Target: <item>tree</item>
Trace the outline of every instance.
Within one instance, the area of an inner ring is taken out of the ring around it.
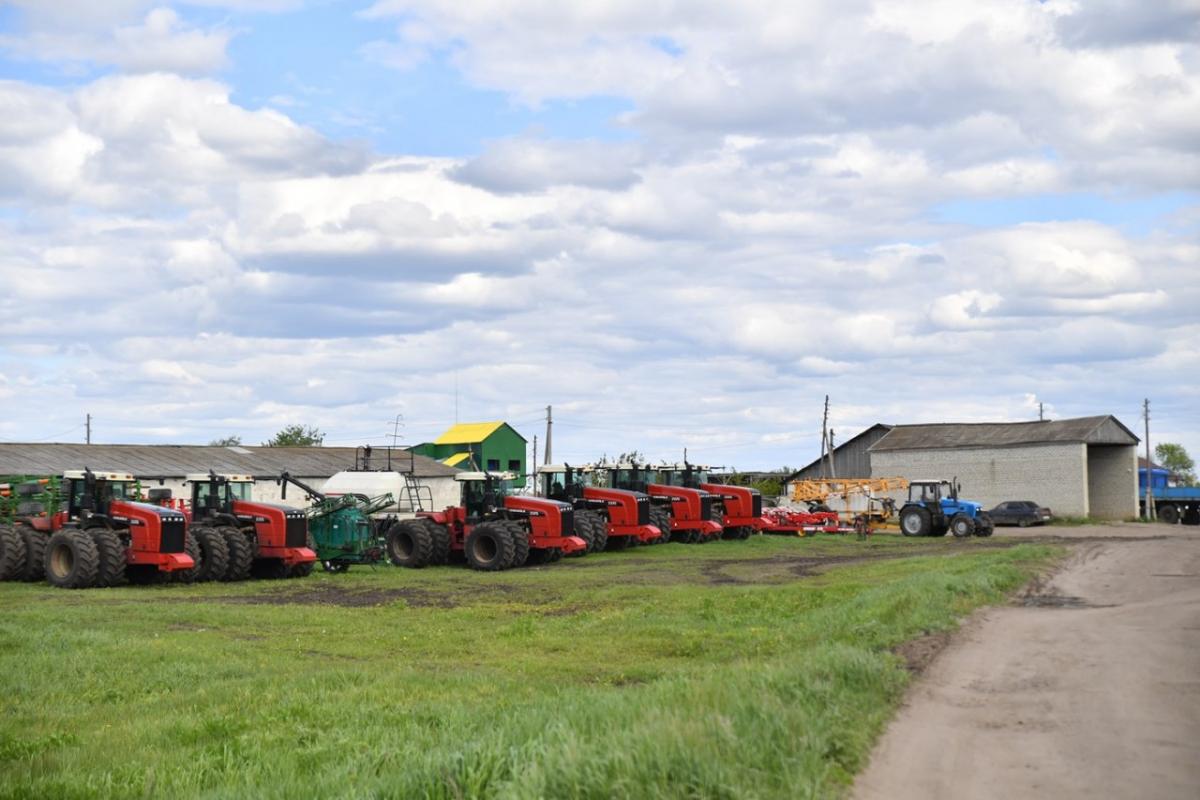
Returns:
[[[242,438],[238,435],[231,435],[216,439],[209,442],[209,446],[226,446],[224,447],[238,446],[242,444]]]
[[[1158,463],[1170,471],[1178,483],[1188,486],[1196,485],[1195,463],[1182,445],[1174,443],[1160,443],[1155,448],[1155,456]]]
[[[300,424],[291,424],[286,426],[271,439],[263,443],[264,446],[273,447],[312,447],[321,446],[325,435],[315,426],[304,426]]]

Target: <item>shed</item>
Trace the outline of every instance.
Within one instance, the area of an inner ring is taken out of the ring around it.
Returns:
[[[871,476],[871,466],[869,449],[892,429],[892,425],[876,423],[841,444],[834,447],[832,451],[833,471],[830,475],[829,457],[818,458],[787,477],[785,483],[789,485],[792,481],[834,477],[849,478],[866,478]]]
[[[1112,415],[1049,421],[897,425],[869,448],[872,477],[903,477],[911,479],[956,478],[961,482],[963,496],[990,506],[1008,500],[1031,500],[1051,508],[1056,515],[1116,519],[1132,518],[1138,515],[1137,436]]]
[[[440,461],[444,464],[464,469],[474,468],[490,471],[509,471],[517,473],[519,482],[526,477],[527,440],[507,423],[502,421],[456,424],[432,442],[418,444],[411,448],[413,452]]]
[[[319,486],[338,471],[356,469],[356,447],[295,447],[95,444],[40,444],[0,443],[0,476],[34,475],[39,476],[62,475],[65,470],[85,468],[131,472],[148,487],[167,486],[178,499],[190,495],[190,488],[184,484],[185,475],[213,471],[220,473],[249,474],[255,476],[254,499],[266,502],[281,501],[281,490],[274,478],[285,471],[311,485]],[[458,493],[453,477],[458,470],[422,456],[404,452],[392,454],[393,468],[408,472],[432,489],[434,498]],[[303,505],[303,497],[293,489],[285,502],[292,505]],[[378,451],[372,464],[380,469],[386,466]]]

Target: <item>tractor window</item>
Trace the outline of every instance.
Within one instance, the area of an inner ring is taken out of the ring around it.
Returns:
[[[253,484],[249,482],[228,483],[228,492],[231,499],[250,502],[252,499],[252,492]]]
[[[462,490],[463,504],[467,512],[468,518],[477,518],[483,513],[485,496],[485,482],[480,480],[462,481]]]
[[[131,482],[113,482],[109,484],[111,488],[111,499],[140,501],[140,493],[136,484]]]
[[[211,484],[208,480],[195,483],[195,494],[194,505],[198,507],[204,507],[208,506],[211,493]]]

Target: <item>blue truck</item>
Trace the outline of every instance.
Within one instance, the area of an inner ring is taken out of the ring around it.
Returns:
[[[1150,469],[1139,467],[1139,486],[1140,510],[1143,518],[1146,514],[1147,480],[1149,478],[1156,518],[1161,522],[1168,524],[1200,525],[1200,487],[1169,486],[1169,470],[1157,467]]]

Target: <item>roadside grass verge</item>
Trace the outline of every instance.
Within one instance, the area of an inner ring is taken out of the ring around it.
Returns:
[[[909,639],[953,628],[962,616],[1015,590],[1060,551],[1042,545],[877,537],[868,542],[822,537],[651,547],[497,574],[474,573],[458,566],[411,572],[386,568],[292,581],[67,591],[0,583],[0,797],[371,797],[392,798],[829,797],[846,787],[902,695],[909,675],[892,649]]]

